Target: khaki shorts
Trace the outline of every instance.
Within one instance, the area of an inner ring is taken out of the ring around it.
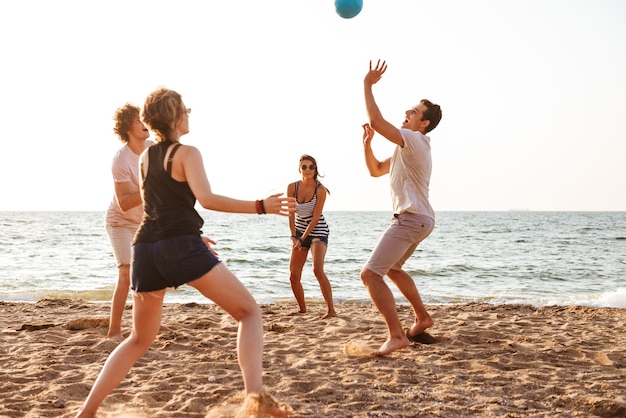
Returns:
[[[106,223],[106,230],[110,240],[118,267],[125,265],[130,265],[131,261],[131,243],[137,230],[140,225],[130,224],[114,225]]]
[[[427,216],[408,213],[403,213],[399,214],[394,214],[390,225],[379,240],[364,267],[382,277],[386,275],[389,270],[401,270],[403,265],[414,252],[420,242],[429,236],[434,227],[434,220]]]

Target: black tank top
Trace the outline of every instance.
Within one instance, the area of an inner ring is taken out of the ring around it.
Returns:
[[[194,207],[196,200],[187,182],[179,182],[171,177],[171,166],[173,157],[180,144],[175,145],[168,159],[166,172],[163,162],[167,151],[172,142],[167,141],[151,145],[148,150],[148,171],[143,181],[144,199],[144,212],[142,222],[135,236],[133,243],[140,242],[152,242],[176,236],[189,234],[200,235],[204,221],[197,212]]]

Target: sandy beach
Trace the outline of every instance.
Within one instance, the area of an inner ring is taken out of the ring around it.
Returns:
[[[383,358],[366,355],[384,341],[385,327],[376,309],[368,304],[338,304],[338,316],[329,320],[319,320],[325,305],[312,304],[308,314],[296,315],[292,304],[262,305],[265,331],[265,386],[277,399],[292,406],[295,417],[626,417],[626,309],[575,307],[476,304],[427,306],[437,324],[430,330],[434,344],[414,344]],[[105,339],[109,304],[65,299],[45,299],[35,303],[0,302],[0,417],[73,417],[115,343]],[[105,400],[99,417],[229,417],[242,400],[243,385],[235,354],[236,322],[214,305],[166,304],[162,321],[171,330],[160,333],[148,353],[139,361],[119,387]],[[412,319],[409,308],[398,307],[407,327]],[[131,310],[129,304],[123,321],[128,332]]]

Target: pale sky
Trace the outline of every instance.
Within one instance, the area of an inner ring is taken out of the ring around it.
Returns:
[[[258,199],[273,191],[284,192],[288,183],[299,179],[298,160],[303,152],[315,156],[330,192],[325,210],[390,210],[388,176],[375,179],[368,175],[362,155],[362,124],[367,121],[361,84],[370,60],[385,59],[390,67],[373,91],[385,118],[400,127],[406,110],[425,97],[441,105],[444,119],[430,135],[434,164],[429,193],[434,211],[522,209],[555,211],[626,210],[626,0],[365,0],[362,12],[350,21],[336,15],[333,0],[138,1],[23,1],[0,2],[0,78],[2,85],[0,112],[3,130],[0,210],[106,210],[112,197],[111,158],[121,144],[112,131],[114,110],[128,101],[140,106],[147,95],[161,85],[178,91],[191,109],[190,132],[181,141],[200,148],[214,192],[237,198]],[[375,155],[381,160],[391,155],[393,147],[378,134],[374,140]]]

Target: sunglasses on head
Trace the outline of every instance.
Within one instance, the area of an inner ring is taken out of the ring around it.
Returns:
[[[305,164],[304,163],[301,167],[301,170],[305,170],[309,169],[310,170],[314,170],[316,169],[316,165],[314,164],[312,164],[308,166]]]

